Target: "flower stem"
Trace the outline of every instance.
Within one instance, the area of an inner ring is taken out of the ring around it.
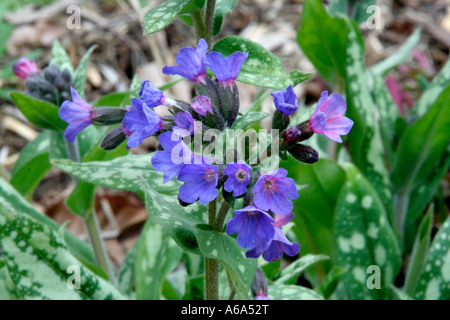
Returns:
[[[225,200],[224,200],[220,208],[213,225],[213,229],[220,232],[222,228],[227,214],[230,208],[230,207],[229,203]]]
[[[110,279],[113,280],[111,271],[109,267],[107,255],[103,242],[101,237],[100,230],[95,210],[92,208],[88,210],[83,218],[84,218],[85,225],[89,236],[90,242],[93,248],[96,259],[98,263],[104,270],[107,274]],[[80,155],[77,140],[72,143],[65,140],[66,144],[66,148],[68,153],[69,158],[73,161],[80,162]],[[76,183],[77,179],[73,178]]]
[[[216,2],[216,0],[207,0],[206,12],[205,21],[205,40],[207,43],[209,48],[212,48],[212,38],[214,19],[214,14]]]
[[[205,257],[205,300],[218,300],[219,278],[219,261],[215,259],[212,259]],[[215,225],[216,221],[216,215],[217,199],[215,199],[209,203],[208,221],[211,226]]]
[[[204,32],[205,34],[205,27],[203,22],[202,17],[200,10],[196,10],[191,13],[191,17],[193,21],[194,25],[195,32],[196,36],[196,42],[198,43],[200,39],[205,37]]]

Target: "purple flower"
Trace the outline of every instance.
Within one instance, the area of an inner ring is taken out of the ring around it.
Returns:
[[[207,112],[213,113],[213,110],[210,98],[205,96],[197,96],[191,106],[197,113],[203,116],[206,116]]]
[[[213,71],[217,79],[225,88],[228,84],[232,89],[235,80],[237,78],[243,63],[248,58],[248,52],[244,54],[243,52],[237,51],[232,54],[226,58],[221,54],[217,52],[213,51],[206,56],[205,64]]]
[[[274,228],[273,224],[275,221],[267,212],[263,211],[252,205],[250,205],[242,209],[234,211],[237,215],[229,221],[226,228],[226,233],[230,235],[233,234],[238,233],[237,238],[237,242],[243,249],[253,249],[259,245],[264,246],[272,239],[274,232]]]
[[[178,175],[184,163],[191,163],[192,155],[191,151],[179,136],[175,135],[172,131],[168,131],[159,135],[159,141],[164,150],[155,152],[151,160],[152,164],[155,170],[164,172],[163,179],[164,184]]]
[[[309,121],[309,127],[311,131],[325,136],[329,139],[338,142],[342,142],[340,135],[347,135],[353,125],[353,121],[343,115],[346,110],[346,104],[345,100],[341,95],[334,93],[328,97],[328,91],[323,91],[316,107]]]
[[[147,106],[151,108],[156,107],[160,105],[165,105],[166,101],[167,100],[162,91],[155,86],[147,80],[143,80],[139,94],[139,99],[143,101]]]
[[[63,102],[59,110],[59,117],[63,120],[70,124],[65,129],[64,137],[70,142],[74,141],[78,133],[93,123],[91,118],[97,116],[94,112],[93,113],[94,108],[82,99],[77,92],[73,87],[70,87],[71,93],[72,101],[67,100]]]
[[[142,143],[144,139],[158,132],[161,128],[162,122],[159,116],[151,109],[141,100],[134,97],[131,102],[132,106],[131,108],[127,107],[128,111],[125,115],[123,121],[123,125],[125,128],[124,133],[126,134],[132,132],[128,139],[127,143],[127,147],[130,148],[135,147]]]
[[[201,205],[207,204],[218,196],[218,191],[216,188],[218,180],[218,167],[211,165],[207,159],[196,155],[192,164],[184,164],[181,168],[177,179],[186,183],[179,188],[179,198],[186,203],[193,203],[198,200]]]
[[[279,227],[281,230],[282,226],[283,226],[290,222],[294,217],[294,213],[292,211],[291,213],[283,215],[275,215],[275,222],[274,226]]]
[[[30,75],[34,73],[38,73],[38,69],[35,62],[25,57],[21,57],[18,61],[13,64],[12,69],[15,75],[21,79],[23,80],[27,79]]]
[[[189,135],[193,135],[197,130],[197,126],[192,116],[188,111],[183,111],[185,112],[179,112],[174,115],[174,121],[175,125],[172,129],[174,132],[182,137],[188,136]]]
[[[243,195],[247,192],[247,185],[249,184],[252,168],[248,165],[239,161],[237,164],[233,162],[227,165],[226,169],[224,170],[223,174],[228,176],[227,180],[225,181],[224,188],[227,192],[233,192],[233,196],[236,197]]]
[[[287,170],[280,168],[260,177],[254,186],[252,192],[256,193],[253,199],[255,206],[266,211],[270,210],[274,213],[279,215],[288,214],[292,211],[293,203],[289,199],[298,199],[298,193],[295,182],[292,178],[287,178]]]
[[[298,100],[292,85],[290,85],[287,89],[283,89],[276,91],[272,92],[271,94],[274,100],[275,105],[277,110],[281,112],[285,115],[289,115],[296,111],[298,108]]]
[[[250,258],[258,258],[261,254],[266,261],[271,262],[275,261],[281,258],[283,254],[283,252],[290,256],[295,256],[300,251],[300,246],[296,243],[290,242],[283,233],[280,228],[274,226],[274,231],[273,238],[268,243],[259,245],[251,250],[246,252],[246,256]]]
[[[189,47],[185,47],[180,49],[176,57],[176,62],[179,66],[165,66],[162,70],[164,74],[171,75],[179,75],[193,82],[200,82],[205,83],[206,72],[205,59],[206,54],[208,50],[208,45],[204,39],[200,39],[196,49]]]

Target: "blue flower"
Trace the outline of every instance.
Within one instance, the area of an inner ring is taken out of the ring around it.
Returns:
[[[179,112],[174,115],[174,121],[175,125],[172,129],[176,134],[181,136],[182,137],[195,134],[197,130],[197,126],[192,116],[188,111],[183,111],[185,112]]]
[[[205,59],[206,54],[208,50],[208,45],[204,39],[200,39],[196,49],[189,47],[185,47],[180,49],[176,57],[176,62],[179,66],[165,66],[162,70],[164,74],[171,75],[179,75],[193,82],[201,82],[205,83],[206,72]]]
[[[239,197],[247,192],[247,186],[250,180],[250,175],[252,168],[248,165],[244,163],[239,161],[238,163],[229,163],[225,169],[223,174],[228,176],[227,180],[225,181],[224,188],[227,192],[233,192],[233,197]]]
[[[192,164],[187,164],[183,165],[179,172],[178,180],[186,183],[179,188],[179,198],[186,203],[193,203],[198,200],[201,205],[207,204],[218,196],[218,191],[216,188],[218,180],[218,167],[211,165],[207,159],[196,155]]]
[[[295,256],[300,251],[300,246],[296,243],[290,242],[283,233],[280,228],[274,227],[273,237],[270,241],[260,244],[251,250],[246,252],[246,257],[253,258],[258,258],[262,253],[262,256],[266,261],[271,262],[275,261],[281,258],[283,254],[283,252],[290,256]]]
[[[290,85],[287,89],[283,89],[276,91],[272,92],[271,94],[274,100],[275,105],[277,110],[281,112],[285,115],[289,115],[296,111],[298,108],[298,100],[292,85]]]
[[[185,163],[192,163],[192,153],[191,151],[179,136],[175,135],[172,131],[168,131],[159,135],[159,141],[164,150],[155,152],[155,153],[151,159],[152,164],[155,170],[164,172],[163,177],[163,183],[165,183],[177,176]]]
[[[71,89],[71,96],[73,101],[66,100],[62,104],[60,108],[58,113],[60,118],[65,121],[69,124],[65,130],[64,137],[70,142],[74,141],[78,133],[93,123],[92,118],[97,115],[93,112],[94,108],[82,99],[77,92],[72,86]]]
[[[163,92],[147,80],[143,80],[139,94],[139,99],[143,101],[147,106],[151,108],[156,107],[162,104],[164,104],[165,98]]]
[[[253,187],[252,192],[256,193],[253,199],[255,206],[266,211],[270,210],[274,213],[279,215],[288,214],[293,210],[293,203],[289,199],[298,199],[298,193],[295,182],[292,178],[287,178],[287,170],[280,168],[276,170],[261,176]]]
[[[229,221],[226,228],[226,233],[230,235],[233,234],[238,233],[237,238],[237,242],[243,249],[252,249],[260,245],[264,246],[271,241],[274,233],[274,228],[273,224],[275,221],[267,212],[263,211],[252,205],[251,205],[239,210],[235,210],[236,216]]]
[[[205,64],[213,71],[217,79],[225,88],[228,84],[232,89],[235,81],[245,60],[246,60],[248,56],[248,52],[244,54],[243,52],[237,51],[232,54],[226,58],[221,54],[217,52],[213,51],[206,56]]]
[[[130,148],[135,147],[142,143],[144,139],[160,131],[162,124],[161,118],[141,100],[134,97],[131,102],[132,107],[127,107],[128,110],[124,117],[123,124],[125,130],[123,130],[125,134],[129,135],[127,143],[127,147]],[[131,131],[131,135],[129,134]]]

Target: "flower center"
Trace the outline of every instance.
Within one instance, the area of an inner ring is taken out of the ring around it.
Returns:
[[[214,180],[215,182],[215,178],[216,174],[214,170],[212,169],[206,169],[205,176],[205,180],[209,183],[213,182]]]
[[[274,185],[272,179],[268,178],[269,179],[265,179],[264,184],[264,188],[270,190],[274,188]]]
[[[244,180],[246,177],[246,172],[243,170],[239,170],[236,174],[236,178],[239,180]]]

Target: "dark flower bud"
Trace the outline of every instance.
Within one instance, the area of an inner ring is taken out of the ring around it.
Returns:
[[[178,196],[178,200],[180,205],[184,207],[186,207],[192,204],[193,203],[188,203],[183,201],[182,199],[181,201],[179,194]]]
[[[41,95],[45,95],[47,93],[54,93],[55,89],[53,85],[52,85],[44,79],[42,78],[37,81],[37,83],[38,89],[41,94]]]
[[[118,126],[106,134],[102,140],[100,146],[103,149],[108,150],[112,150],[119,146],[120,144],[126,140],[127,136],[123,133],[122,126]]]
[[[92,110],[93,113],[91,119],[95,125],[103,126],[107,126],[119,123],[123,123],[122,122],[128,110],[120,108],[114,107],[98,107]]]
[[[301,136],[299,137],[298,141],[303,141],[309,139],[314,133],[311,129],[309,125],[309,120],[306,121],[301,123],[296,126],[301,132]]]
[[[289,126],[290,122],[290,116],[283,113],[277,110],[275,110],[275,111],[272,118],[272,129],[276,129],[280,130],[281,133],[283,131]]]
[[[55,65],[51,64],[53,65],[50,65],[43,70],[44,76],[45,79],[50,83],[54,84],[56,80],[60,74],[60,72],[59,68]]]
[[[289,128],[285,133],[284,139],[288,142],[292,143],[298,141],[302,133],[298,128],[297,126],[292,126],[294,127]]]
[[[61,74],[61,77],[68,83],[72,82],[72,77],[70,71],[68,69],[64,69]]]
[[[268,291],[267,281],[265,276],[263,272],[260,268],[257,268],[255,274],[255,275],[251,284],[251,290],[253,298],[262,297],[267,297]]]
[[[319,158],[318,152],[316,150],[309,146],[301,144],[296,144],[288,149],[289,153],[295,158],[299,161],[302,162],[311,164],[317,162]]]

